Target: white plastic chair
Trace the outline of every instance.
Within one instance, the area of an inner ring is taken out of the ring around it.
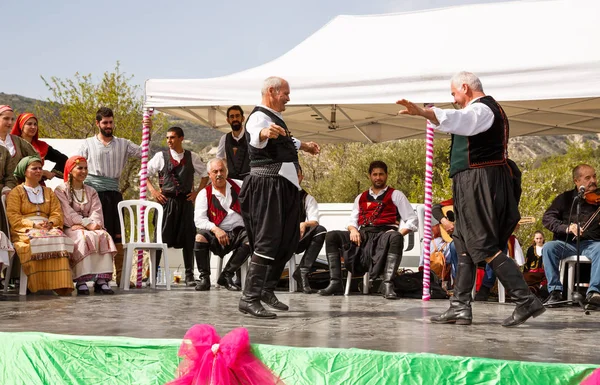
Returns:
[[[363,275],[363,294],[368,295],[369,293],[369,274],[368,272]],[[349,271],[347,273],[346,286],[345,290],[344,295],[347,296],[349,295],[351,283],[352,275]]]
[[[6,273],[3,292],[5,294],[7,293],[10,280],[11,276],[13,261],[17,253],[13,252],[9,257],[9,263],[6,267]],[[19,291],[19,295],[26,295],[27,291],[27,277],[21,264],[19,281],[20,283]],[[2,195],[1,200],[5,215],[6,224],[7,232],[6,236],[8,237],[9,241],[11,241],[10,228],[7,215],[6,214],[6,195]]]
[[[572,296],[574,289],[575,281],[574,283],[575,275],[575,270],[574,268],[576,264],[577,258],[576,256],[570,256],[560,261],[560,268],[559,266],[561,284],[565,283],[564,282],[564,278],[565,268],[568,276],[567,300],[572,300]],[[580,263],[587,263],[591,264],[591,260],[584,256],[580,256]]]
[[[152,288],[156,288],[156,250],[162,250],[162,258],[164,259],[166,282],[166,289],[170,291],[170,275],[167,250],[167,244],[162,242],[163,207],[159,203],[141,200],[126,200],[118,203],[118,209],[123,245],[125,253],[125,257],[123,261],[123,265],[120,288],[125,291],[129,290],[129,283],[132,267],[133,254],[135,250],[150,250],[150,273],[149,278]],[[157,219],[156,224],[156,242],[150,242],[149,225],[149,217],[152,209],[156,210]],[[127,239],[124,223],[124,208],[129,213],[130,223],[130,231],[129,239]],[[142,205],[144,208],[144,214],[145,242],[141,238],[141,214]]]

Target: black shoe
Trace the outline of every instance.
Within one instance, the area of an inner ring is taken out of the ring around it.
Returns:
[[[299,267],[294,273],[292,277],[296,281],[298,289],[305,294],[311,294],[317,292],[311,288],[308,277],[310,270],[309,268]]]
[[[490,293],[491,288],[481,285],[479,290],[476,294],[474,301],[486,302],[489,299]]]
[[[472,315],[471,306],[458,302],[451,301],[451,305],[449,309],[441,315],[429,318],[432,323],[441,324],[472,325]]]
[[[189,276],[186,276],[185,281],[185,285],[188,286],[193,287],[197,285],[197,281],[195,279],[193,275]]]
[[[76,285],[77,295],[89,295],[90,293],[89,289],[86,283],[77,283]]]
[[[217,284],[225,288],[230,291],[240,291],[241,287],[237,286],[234,282],[232,276],[224,272],[218,277]]]
[[[563,296],[562,291],[558,290],[553,290],[543,304],[547,307],[549,308],[553,308],[563,306],[565,305],[567,301],[563,300]]]
[[[285,304],[278,300],[278,299],[273,292],[263,290],[261,294],[261,301],[268,305],[268,306],[277,310],[285,311],[289,311],[289,307]]]
[[[401,261],[401,256],[393,253],[388,253],[385,267],[383,277],[383,283],[381,289],[383,298],[388,299],[394,300],[399,298],[396,293],[393,281],[397,273],[398,267]]]
[[[108,288],[109,289],[103,289],[102,286],[97,283],[94,283],[94,292],[97,294],[102,294],[113,295],[114,293],[114,291],[108,285],[108,283],[106,284]]]
[[[600,309],[600,293],[594,291],[587,294],[585,301],[586,305],[586,310],[596,310]]]
[[[268,266],[253,262],[251,262],[246,279],[245,287],[241,298],[239,302],[239,311],[246,314],[259,318],[276,318],[277,314],[265,310],[261,303],[261,295],[267,273]]]
[[[207,275],[205,276],[201,276],[195,286],[195,290],[198,291],[206,291],[210,290],[211,285],[210,281],[210,277],[211,276]]]
[[[328,265],[329,263],[330,282],[327,288],[318,291],[318,295],[326,296],[344,294],[344,289],[342,284],[341,261],[340,255],[338,251],[334,253],[327,253]]]
[[[503,327],[512,327],[520,325],[532,317],[537,317],[546,311],[545,307],[541,302],[530,290],[516,262],[503,253],[500,253],[489,263],[501,283],[507,290],[508,295],[513,298],[516,306],[511,316],[505,319],[502,324]]]

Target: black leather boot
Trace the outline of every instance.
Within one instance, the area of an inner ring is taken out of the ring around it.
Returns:
[[[310,286],[308,276],[314,263],[316,260],[325,240],[325,234],[319,234],[321,235],[314,236],[304,254],[298,268],[294,273],[293,277],[296,281],[299,287],[301,287],[302,292],[306,294],[311,294],[315,292]]]
[[[194,252],[196,260],[197,267],[199,272],[199,280],[195,288],[196,291],[206,291],[210,290],[211,283],[210,282],[210,252],[208,243],[204,243],[196,242]]]
[[[330,282],[327,288],[318,291],[319,295],[327,296],[332,295],[339,295],[344,293],[344,289],[342,284],[341,261],[339,252],[334,253],[327,253],[327,257],[329,265],[330,278]]]
[[[277,310],[286,311],[290,308],[285,304],[283,302],[279,301],[274,292],[281,277],[282,272],[285,268],[285,263],[280,262],[269,266],[266,279],[263,288],[261,296],[261,300],[270,307]]]
[[[392,253],[388,253],[383,278],[382,290],[382,294],[385,299],[399,299],[394,289],[394,285],[393,280],[397,273],[398,268],[401,261],[401,256]]]
[[[454,323],[460,325],[470,325],[472,322],[472,312],[471,307],[472,297],[471,292],[475,283],[476,269],[477,268],[469,256],[465,255],[459,255],[458,260],[458,269],[452,297],[450,299],[450,308],[440,316],[431,317],[431,322],[444,324],[449,323]]]
[[[182,250],[185,270],[185,282],[186,286],[195,287],[197,284],[194,277],[194,255],[193,250],[188,250],[184,249]],[[210,272],[210,265],[209,270]]]
[[[274,313],[268,312],[262,305],[260,300],[263,287],[267,273],[268,266],[252,262],[251,261],[242,296],[239,303],[239,311],[245,314],[260,318],[275,318],[278,316]]]
[[[237,249],[230,259],[221,273],[217,281],[217,284],[224,287],[228,290],[233,291],[240,291],[242,288],[234,283],[233,277],[236,271],[245,263],[247,259],[250,255],[250,250],[249,245],[243,244],[237,248]]]
[[[501,252],[490,264],[496,275],[516,304],[516,307],[511,316],[503,321],[502,326],[507,327],[513,327],[521,324],[531,317],[536,317],[544,313],[546,309],[541,302],[530,290],[522,274],[514,260],[513,260]]]

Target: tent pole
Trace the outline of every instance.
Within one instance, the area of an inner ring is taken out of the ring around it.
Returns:
[[[422,301],[429,301],[431,297],[430,292],[430,249],[432,237],[431,218],[432,196],[433,157],[434,151],[434,147],[433,143],[434,139],[434,127],[428,119],[427,123],[426,140],[426,160],[424,198],[425,209],[424,218],[424,241],[423,245],[424,255],[423,286]],[[434,104],[426,104],[425,107],[432,107]]]
[[[150,132],[150,127],[144,122],[142,129],[141,156],[140,196],[140,200],[146,200],[147,196],[147,169],[149,148]],[[143,250],[138,250],[136,286],[138,288],[142,288],[143,270]],[[142,206],[139,213],[140,219],[140,234],[141,240],[143,243],[145,236],[145,230],[144,209]],[[150,119],[153,113],[153,109],[144,109],[143,116],[144,120]]]

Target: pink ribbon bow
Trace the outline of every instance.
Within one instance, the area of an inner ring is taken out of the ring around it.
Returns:
[[[178,368],[178,377],[166,385],[259,385],[283,385],[282,381],[278,378],[257,358],[252,353],[247,328],[236,328],[221,338],[212,325],[201,324],[192,326],[186,333],[178,354],[183,359]]]

